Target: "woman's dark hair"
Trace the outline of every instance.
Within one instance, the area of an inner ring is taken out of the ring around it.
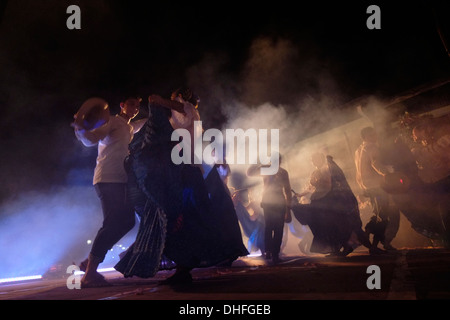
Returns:
[[[198,95],[193,92],[189,87],[184,87],[184,86],[175,90],[173,93],[176,96],[181,95],[181,96],[185,101],[189,102],[195,106],[199,103],[200,99]]]
[[[364,140],[368,137],[376,132],[374,128],[372,127],[366,127],[362,129],[360,133],[362,139]]]
[[[141,102],[142,102],[142,97],[138,95],[132,94],[128,94],[130,95],[123,95],[121,100],[121,102],[125,102],[130,99],[135,99]]]

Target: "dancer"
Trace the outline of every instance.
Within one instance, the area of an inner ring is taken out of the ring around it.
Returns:
[[[81,286],[85,288],[109,285],[104,278],[97,272],[97,268],[113,245],[132,229],[135,223],[134,211],[127,199],[127,174],[124,167],[124,161],[128,153],[128,145],[131,141],[135,133],[139,131],[147,119],[142,119],[134,122],[130,121],[138,115],[140,106],[140,97],[130,96],[120,103],[120,113],[109,119],[108,123],[93,130],[86,130],[80,125],[74,124],[75,135],[84,145],[90,147],[98,145],[98,152],[97,163],[94,173],[93,184],[102,205],[103,215],[103,224],[100,228],[94,241],[88,258],[80,264],[80,269],[86,272],[81,280]]]
[[[190,133],[191,139],[191,145],[189,147],[191,151],[191,164],[201,170],[209,195],[210,200],[214,207],[213,209],[221,226],[218,232],[223,242],[231,244],[237,248],[242,246],[242,237],[237,220],[237,216],[231,196],[228,187],[221,174],[222,170],[216,170],[219,165],[226,170],[227,174],[230,174],[230,169],[225,160],[217,157],[216,150],[212,150],[211,159],[215,163],[207,163],[204,161],[199,161],[194,152],[194,139],[202,135],[201,126],[195,126],[194,123],[201,120],[199,109],[200,97],[189,87],[182,86],[171,93],[171,101],[181,103],[183,106],[181,113],[177,108],[172,108],[169,120],[174,130],[179,129],[186,129]],[[158,101],[164,105],[170,103],[159,97]]]
[[[308,192],[312,192],[310,204],[296,204],[292,208],[294,215],[300,223],[309,226],[314,236],[310,251],[318,253],[329,254],[333,256],[345,256],[352,252],[354,248],[348,243],[353,232],[357,235],[359,241],[368,248],[371,248],[371,244],[364,232],[361,228],[362,224],[359,213],[358,203],[349,185],[343,172],[335,162],[331,156],[327,156],[319,152],[312,155],[312,161],[316,169],[312,172],[310,182],[311,187],[308,191],[296,196],[306,195]]]
[[[171,139],[173,128],[169,120],[173,109],[183,114],[184,108],[183,103],[164,99],[159,96],[151,95],[149,99],[149,119],[130,145],[130,155],[127,160],[127,164],[133,199],[137,211],[141,216],[141,222],[136,241],[115,267],[119,271],[127,278],[134,275],[146,278],[154,276],[158,270],[177,268],[175,274],[167,280],[168,284],[188,283],[192,281],[190,270],[197,267],[207,267],[234,260],[249,253],[244,246],[231,199],[222,197],[226,192],[216,170],[212,170],[205,181],[198,167],[186,164],[175,165],[171,158],[171,153],[176,144]],[[224,230],[223,220],[229,221],[226,225],[229,229]]]
[[[398,215],[398,210],[390,205],[389,195],[382,188],[384,177],[388,172],[387,168],[381,163],[379,146],[378,145],[378,137],[374,128],[370,127],[366,127],[361,130],[361,137],[363,141],[355,153],[356,175],[356,181],[366,196],[370,198],[374,213],[374,215],[370,221],[366,226],[366,232],[373,234],[373,246],[376,247],[381,242],[386,250],[395,250],[391,243],[395,234],[386,238],[386,230],[390,222],[391,218]]]
[[[234,191],[232,195],[232,199],[235,207],[236,213],[244,234],[248,237],[247,248],[250,253],[259,251],[263,254],[264,250],[264,218],[261,211],[261,207],[252,198],[250,188],[245,188]]]
[[[265,231],[265,255],[266,259],[272,259],[273,263],[279,263],[280,261],[279,255],[282,242],[284,227],[284,223],[289,220],[290,216],[291,204],[292,198],[290,182],[288,173],[284,168],[280,167],[277,173],[273,175],[260,175],[260,170],[263,165],[251,165],[247,171],[247,176],[261,176],[263,179],[264,187],[261,205],[264,211]],[[281,166],[281,154],[278,159]]]

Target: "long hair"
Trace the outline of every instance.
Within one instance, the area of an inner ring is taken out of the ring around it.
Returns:
[[[195,106],[197,106],[200,101],[200,100],[199,96],[192,91],[189,87],[182,86],[174,91],[174,92],[171,94],[176,96],[181,95],[182,99],[190,103]]]

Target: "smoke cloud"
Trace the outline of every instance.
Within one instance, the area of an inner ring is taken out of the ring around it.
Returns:
[[[98,200],[93,192],[92,188],[80,187],[73,187],[54,190],[50,195],[37,192],[22,194],[16,199],[5,203],[1,209],[3,213],[2,222],[0,226],[0,255],[2,262],[0,266],[0,278],[22,276],[33,274],[43,274],[53,265],[65,261],[68,265],[73,261],[78,261],[85,258],[89,252],[86,240],[91,239],[101,222],[101,215]]]
[[[355,182],[354,152],[361,142],[360,130],[365,127],[393,120],[391,115],[385,112],[382,99],[375,96],[364,97],[364,110],[370,113],[370,118],[358,109],[358,100],[346,95],[347,89],[341,88],[336,76],[330,72],[326,61],[322,61],[314,55],[311,49],[304,50],[287,39],[267,37],[259,37],[253,41],[249,49],[248,58],[242,66],[242,70],[237,77],[227,73],[226,68],[229,61],[224,53],[217,55],[210,53],[206,54],[203,60],[188,70],[189,85],[196,89],[201,96],[200,111],[203,123],[212,125],[221,123],[221,129],[278,129],[280,133],[280,144],[279,149],[283,157],[281,166],[288,170],[292,187],[297,193],[308,187],[310,174],[314,169],[310,159],[314,152],[321,151],[332,156],[345,173],[348,181],[357,196],[361,193]],[[258,203],[262,192],[262,184],[259,178],[250,178],[246,176],[247,165],[232,164],[230,186],[236,189],[251,187],[254,200]],[[299,254],[295,232],[298,227],[290,226],[292,230],[285,240],[285,252]],[[364,224],[370,219],[371,212],[367,204],[363,204],[361,215]],[[402,223],[403,232],[409,235],[409,239],[419,242],[423,240],[413,236],[408,223]],[[303,230],[300,234],[300,238],[309,235]],[[403,245],[409,242],[404,240]]]
[[[216,54],[208,53],[201,62],[189,69],[187,74],[189,85],[198,90],[201,97],[200,110],[203,122],[212,126],[219,123],[217,116],[221,117],[221,129],[278,129],[280,133],[280,152],[284,154],[283,161],[286,166],[290,166],[291,159],[295,159],[297,153],[306,154],[316,150],[297,147],[300,142],[353,120],[360,118],[355,108],[341,108],[350,99],[340,92],[339,84],[329,72],[325,62],[315,57],[310,48],[307,50],[293,44],[289,39],[266,37],[258,37],[249,46],[248,59],[242,64],[242,71],[237,75],[227,74],[226,68],[229,61],[224,53]],[[326,148],[328,143],[324,136],[321,141],[317,141],[308,148]],[[348,157],[349,147],[345,145],[346,158]],[[302,167],[302,175],[309,175]],[[291,171],[295,174],[294,168],[302,164],[296,164]],[[340,154],[334,156],[339,160]]]

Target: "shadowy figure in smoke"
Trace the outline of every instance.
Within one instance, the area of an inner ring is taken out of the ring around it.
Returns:
[[[251,198],[249,188],[243,188],[245,189],[240,189],[233,192],[232,197],[238,219],[244,233],[248,238],[248,243],[247,248],[250,253],[258,251],[265,252],[264,243],[264,218],[262,214],[258,203],[257,205]]]
[[[399,209],[391,205],[390,197],[381,186],[389,170],[382,158],[383,150],[387,148],[388,143],[384,143],[380,146],[378,135],[376,130],[372,127],[365,127],[360,132],[362,140],[361,144],[355,152],[356,180],[364,195],[369,198],[373,209],[373,216],[370,221],[366,226],[366,232],[373,234],[373,246],[375,251],[379,243],[383,244],[384,249],[391,251],[397,250],[391,244],[399,228]],[[388,134],[384,138],[389,141]]]
[[[417,118],[412,124],[408,133],[397,138],[386,151],[384,155],[384,161],[393,166],[393,172],[386,175],[385,180],[382,186],[392,197],[396,205],[408,220],[415,231],[430,239],[440,241],[448,248],[450,244],[450,155],[450,128],[448,115],[437,118]]]
[[[341,256],[345,256],[352,252],[353,248],[350,244],[351,233],[355,233],[359,241],[369,249],[371,246],[370,242],[362,229],[362,223],[360,217],[358,203],[349,185],[343,172],[330,156],[325,157],[324,153],[316,153],[312,155],[312,161],[316,168],[311,175],[310,183],[312,188],[302,194],[296,194],[296,198],[312,192],[310,204],[304,204],[296,203],[292,208],[295,217],[301,224],[309,226],[314,236],[310,250],[311,252]]]
[[[271,259],[275,264],[280,262],[280,254],[284,230],[284,222],[291,222],[291,205],[292,199],[291,188],[288,171],[280,166],[276,174],[268,175],[261,175],[261,168],[266,165],[256,164],[248,166],[247,173],[248,176],[257,176],[262,177],[264,186],[261,202],[264,214],[264,220],[265,232],[264,239],[265,259]],[[278,153],[279,163],[281,166],[282,157]]]

